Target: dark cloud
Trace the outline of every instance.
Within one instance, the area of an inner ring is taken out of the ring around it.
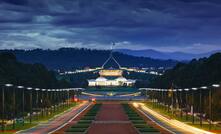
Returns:
[[[220,35],[221,35],[221,0],[110,0],[25,0],[0,0],[0,48],[41,48],[49,48],[53,49],[65,46],[71,47],[83,47],[108,48],[111,41],[116,41],[119,47],[124,47],[134,49],[140,49],[151,48],[164,51],[185,51],[198,52],[219,49],[221,41]]]
[[[3,2],[15,5],[27,5],[28,4],[28,0],[2,0],[2,2]]]

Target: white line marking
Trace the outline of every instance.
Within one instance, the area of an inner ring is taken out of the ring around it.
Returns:
[[[56,129],[50,132],[47,133],[50,134],[51,134],[62,128],[72,121],[80,114],[88,108],[91,104],[92,103],[89,104],[81,111],[72,118],[67,122],[62,125]]]
[[[142,113],[152,121],[164,129],[165,129],[173,134],[177,134],[176,133],[161,125],[157,122],[152,119],[151,117],[141,110],[140,109],[136,109],[138,110]]]

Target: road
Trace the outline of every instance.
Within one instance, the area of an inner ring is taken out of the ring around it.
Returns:
[[[213,133],[196,128],[181,122],[173,119],[169,119],[158,113],[149,108],[142,103],[133,103],[134,107],[135,107],[148,118],[155,122],[156,123],[160,126],[166,129],[172,133],[175,134],[213,134]]]
[[[46,133],[50,134],[61,128],[67,124],[67,123],[71,121],[75,118],[81,113],[85,110],[92,104],[88,102],[82,102],[84,103],[80,104],[72,109],[68,111],[67,111],[51,120],[45,123],[42,123],[32,128],[25,130],[17,132],[17,134],[46,134]]]

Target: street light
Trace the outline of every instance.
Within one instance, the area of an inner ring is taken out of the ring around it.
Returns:
[[[40,89],[39,88],[35,88],[36,94],[36,105],[37,117],[38,120],[38,111],[39,105],[38,107],[39,103],[39,96],[38,92]]]
[[[53,98],[52,96],[53,100],[53,111],[55,114],[56,108],[56,97],[55,99],[56,95],[56,90],[54,89],[50,90],[52,91],[52,94]]]
[[[186,88],[183,90],[187,92],[185,92],[185,96],[186,110],[186,122],[188,119],[188,91],[191,89]]]
[[[16,102],[15,88],[16,87],[11,88],[13,89],[12,99],[13,99],[12,105],[13,107],[13,113],[12,111],[13,115],[13,129],[15,129],[15,122],[16,114],[15,116],[16,112],[16,104],[15,100]],[[13,85],[7,85],[10,87],[11,86],[12,87]]]
[[[194,107],[195,109],[194,104],[194,91],[198,90],[198,88],[191,88],[192,90],[192,112],[191,110],[192,116],[192,123],[193,125],[195,120],[194,117]]]
[[[203,86],[201,87],[200,88],[200,105],[199,103],[200,107],[200,124],[201,128],[203,123],[202,122],[202,114],[203,110],[202,99],[203,94],[202,89],[205,90],[209,88],[207,86]]]
[[[4,131],[4,122],[5,108],[5,91],[4,87],[2,89],[2,131]],[[6,87],[11,87],[14,85],[12,84],[5,84],[4,86]]]
[[[218,84],[213,84],[212,86],[217,88],[221,86]]]
[[[32,89],[34,88],[29,87],[26,89],[30,91],[30,115],[29,118],[30,116],[29,120],[30,118],[30,123],[32,123]]]
[[[43,118],[44,114],[44,110],[45,112],[44,106],[44,101],[45,103],[44,99],[45,101],[44,95],[44,91],[45,93],[46,89],[41,89],[42,93],[41,91],[41,115]]]
[[[175,93],[177,90],[172,88],[171,90],[172,94],[172,108],[171,106],[172,112],[172,117],[174,117],[174,97]],[[175,97],[176,97],[176,96],[175,95]],[[175,102],[175,104],[176,104],[176,103]]]
[[[53,111],[52,106],[53,99],[52,101],[52,89],[47,89],[47,90],[49,94],[48,98],[49,97],[48,99],[50,103],[49,104],[50,113],[54,112]]]
[[[24,109],[25,99],[24,95],[25,97],[24,93],[25,95],[25,90],[23,86],[17,86],[18,89],[22,89],[22,113],[23,125],[24,127],[24,119],[25,121],[24,116]]]
[[[47,99],[46,103],[47,101],[46,106],[46,116],[48,116],[49,112],[48,108],[49,102],[48,89],[45,89],[46,93],[46,101]]]
[[[221,86],[218,84],[213,84],[210,90],[209,91],[209,103],[210,101],[209,106],[209,116],[210,120],[209,125],[209,130],[211,130],[211,125],[213,124],[211,124],[213,119],[212,112],[212,101],[213,97],[212,99],[212,94],[213,90],[212,92],[213,88],[218,88]]]
[[[182,97],[182,93],[183,89],[179,89],[177,90],[179,93],[179,99],[177,99],[181,101],[178,101],[179,106],[180,110],[180,116],[182,119],[183,114],[182,109],[183,104],[182,106],[183,102]]]
[[[69,103],[70,99],[70,89],[67,89],[67,99],[68,97],[67,104],[68,108],[70,105],[70,101]]]

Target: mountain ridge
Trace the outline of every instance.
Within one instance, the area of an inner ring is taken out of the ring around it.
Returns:
[[[10,52],[16,55],[17,59],[20,61],[27,63],[40,63],[44,65],[48,68],[50,69],[54,69],[58,70],[59,69],[70,70],[79,68],[90,67],[100,67],[106,60],[109,56],[110,52],[109,50],[96,50],[81,48],[59,48],[61,49],[53,50],[44,50],[40,49],[28,50],[0,50],[0,52]],[[161,67],[170,68],[176,65],[177,61],[173,60],[162,60],[149,58],[141,57],[137,57],[117,52],[113,52],[114,56],[122,66],[131,67]]]
[[[151,49],[138,50],[124,49],[117,49],[114,51],[134,56],[143,57],[148,57],[156,59],[160,59],[167,60],[169,59],[183,61],[187,60],[191,60],[195,58],[197,59],[205,57],[208,57],[212,54],[217,52],[221,52],[221,50],[212,51],[210,52],[197,54],[181,52],[163,52]]]

